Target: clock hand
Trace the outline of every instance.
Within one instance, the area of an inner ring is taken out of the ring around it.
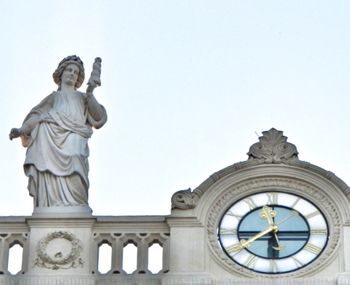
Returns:
[[[248,247],[251,243],[265,235],[271,232],[274,232],[278,230],[278,227],[276,225],[272,225],[270,226],[264,230],[253,236],[247,240],[242,240],[241,239],[240,244],[242,248]]]
[[[276,250],[281,250],[285,249],[285,246],[281,245],[277,234],[276,233],[278,230],[278,226],[283,223],[290,219],[291,218],[296,216],[300,214],[296,211],[293,211],[292,214],[286,217],[276,225],[277,229],[273,231],[273,233],[275,237],[277,244],[277,246],[273,246],[272,248]]]
[[[268,223],[270,226],[274,224],[273,218],[276,217],[276,211],[272,210],[270,207],[266,206],[265,205],[262,209],[262,210],[260,214],[261,219],[262,218],[266,218],[268,222]]]
[[[281,245],[277,234],[276,235],[276,231],[273,232],[273,233],[275,237],[277,244],[277,246],[273,246],[272,248],[279,251],[285,249],[285,246]]]
[[[265,218],[266,217],[270,226],[264,230],[253,236],[247,240],[242,239],[239,243],[233,245],[227,250],[234,252],[240,251],[242,249],[250,246],[251,242],[252,243],[263,236],[271,232],[275,235],[278,246],[273,248],[277,250],[281,250],[285,248],[284,246],[280,245],[279,239],[278,238],[276,232],[278,232],[278,226],[291,218],[296,216],[300,214],[296,211],[293,211],[291,215],[286,217],[277,224],[274,223],[272,218],[276,216],[276,212],[271,209],[270,207],[266,206],[264,206],[262,211],[261,213],[261,217]]]
[[[292,211],[292,214],[284,218],[283,220],[276,224],[278,226],[283,223],[290,219],[291,218],[292,218],[299,215],[300,214],[296,211]]]
[[[266,218],[270,226],[275,224],[274,223],[273,218],[276,217],[277,214],[275,210],[273,210],[269,207],[268,206],[264,206],[260,215],[262,218]],[[282,250],[286,247],[285,246],[281,246],[280,243],[279,239],[276,233],[278,229],[279,228],[275,228],[273,231],[273,234],[277,243],[277,246],[273,246],[272,248],[276,250]]]
[[[244,248],[248,247],[253,242],[263,236],[273,231],[278,226],[269,226],[269,227],[255,235],[247,240],[242,239],[237,243],[232,245],[227,248],[227,251],[230,253],[238,252]]]

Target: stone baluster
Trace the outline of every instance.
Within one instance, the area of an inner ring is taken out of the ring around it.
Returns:
[[[122,274],[126,273],[123,271],[123,243],[124,245],[123,239],[124,235],[122,234],[113,234],[112,247],[112,266],[111,270],[113,274]]]
[[[169,264],[170,254],[170,247],[169,236],[164,234],[161,234],[162,239],[163,239],[162,243],[163,253],[163,258],[162,262],[163,262],[162,268],[162,272],[165,273],[169,271],[170,263]]]
[[[149,234],[143,233],[139,233],[141,234],[137,234],[137,236],[139,239],[137,243],[137,268],[136,272],[139,274],[150,273],[150,271],[148,269],[148,251],[149,245],[147,241],[147,239],[149,236]]]
[[[8,234],[0,234],[0,274],[8,274],[8,269],[7,271],[8,266],[9,248],[8,244],[6,241],[7,236],[8,238]]]

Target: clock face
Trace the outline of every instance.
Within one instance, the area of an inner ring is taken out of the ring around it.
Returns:
[[[280,192],[266,192],[248,196],[234,203],[223,215],[218,228],[218,237],[220,245],[228,257],[241,266],[259,273],[272,274],[280,274],[294,271],[303,268],[318,258],[327,244],[329,233],[326,219],[319,209],[309,201],[299,196]]]

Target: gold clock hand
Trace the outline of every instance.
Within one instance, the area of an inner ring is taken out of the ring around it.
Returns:
[[[277,229],[279,228],[275,225],[272,225],[270,226],[264,230],[255,235],[247,240],[241,240],[240,243],[243,248],[248,247],[251,243],[265,235],[271,232],[279,230]]]
[[[260,217],[265,218],[267,219],[268,223],[270,226],[274,224],[273,218],[276,217],[276,211],[272,210],[270,207],[266,206],[265,205],[262,209],[261,214],[260,212]]]

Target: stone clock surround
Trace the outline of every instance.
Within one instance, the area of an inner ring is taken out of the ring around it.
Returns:
[[[332,173],[312,164],[299,160],[297,150],[294,145],[287,142],[287,138],[279,131],[272,129],[263,133],[263,137],[259,138],[260,142],[253,145],[248,152],[249,160],[237,163],[230,166],[213,174],[193,191],[189,189],[177,192],[172,196],[173,210],[173,215],[178,215],[182,217],[191,216],[201,224],[206,231],[205,243],[207,254],[202,256],[208,260],[207,265],[217,274],[224,277],[273,279],[284,278],[293,280],[295,278],[325,278],[330,276],[334,277],[341,272],[350,272],[350,266],[349,228],[350,222],[350,191],[348,186],[340,179]],[[300,196],[316,205],[324,215],[329,226],[329,240],[325,249],[316,260],[303,268],[289,273],[274,275],[257,273],[242,267],[233,262],[223,251],[218,242],[217,229],[222,216],[231,204],[249,195],[271,191],[284,192]]]
[[[224,266],[226,270],[236,275],[248,277],[256,276],[263,277],[273,277],[271,275],[261,274],[251,271],[237,265],[224,254],[217,241],[217,227],[222,216],[229,206],[236,201],[249,195],[269,191],[279,191],[299,195],[313,202],[322,212],[328,221],[329,227],[330,238],[326,248],[316,261],[302,269],[289,273],[281,274],[286,277],[307,276],[314,275],[323,271],[338,255],[342,237],[341,226],[350,215],[339,207],[339,202],[344,201],[344,195],[326,183],[321,183],[322,185],[311,183],[313,177],[305,177],[305,172],[300,173],[297,169],[275,165],[269,167],[254,167],[227,177],[213,186],[210,190],[207,195],[203,195],[204,205],[198,204],[198,214],[206,225],[208,237],[208,246],[212,254],[214,259],[219,266]],[[279,274],[276,278],[281,278]]]

